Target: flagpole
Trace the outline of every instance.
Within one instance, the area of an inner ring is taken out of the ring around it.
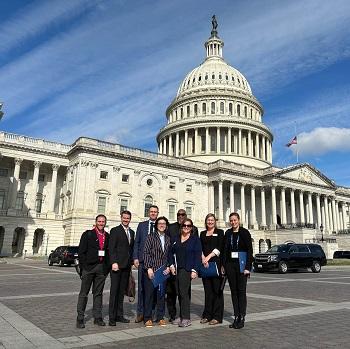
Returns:
[[[297,141],[296,148],[297,146],[296,153],[296,162],[298,165],[299,161],[299,146],[298,142],[297,127],[297,123],[295,120],[295,136],[297,137]]]

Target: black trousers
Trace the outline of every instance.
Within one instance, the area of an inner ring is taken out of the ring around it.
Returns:
[[[147,320],[152,320],[152,310],[156,308],[156,320],[157,322],[164,318],[165,312],[165,292],[161,292],[158,287],[155,288],[152,282],[148,276],[147,270],[144,269],[143,274],[144,272],[144,301],[145,299],[144,306],[144,322],[149,321]]]
[[[231,259],[227,261],[225,268],[226,274],[228,279],[231,292],[231,296],[234,310],[234,316],[246,316],[247,301],[246,290],[247,281],[247,277],[242,273],[240,273],[240,269],[238,259]]]
[[[220,322],[222,322],[223,317],[224,303],[223,290],[222,292],[220,288],[221,284],[221,277],[212,277],[210,278],[203,278],[202,280],[204,288],[205,294],[205,304],[203,313],[201,318],[207,318],[210,322],[210,320],[214,319]]]
[[[177,298],[176,281],[176,277],[172,275],[167,279],[166,286],[166,302],[169,315],[169,318],[175,319],[176,315],[176,302]]]
[[[179,269],[177,270],[176,281],[176,288],[179,299],[180,311],[180,318],[183,319],[189,320],[190,318],[190,304],[191,282],[191,272],[189,272],[184,269]]]
[[[78,315],[77,318],[79,320],[84,320],[84,315],[88,299],[88,295],[92,284],[93,304],[93,318],[102,318],[102,298],[103,292],[106,276],[104,273],[103,264],[97,264],[92,270],[88,271],[83,268],[82,274],[81,287],[80,292],[78,297],[77,310]]]
[[[117,271],[110,271],[111,284],[110,288],[109,311],[109,321],[115,321],[119,317],[124,317],[123,308],[124,298],[125,292],[127,288],[129,277],[130,272],[130,268],[124,268]]]

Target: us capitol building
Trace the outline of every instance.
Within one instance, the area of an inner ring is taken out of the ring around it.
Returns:
[[[204,217],[209,212],[215,212],[220,227],[226,228],[229,212],[239,211],[242,224],[251,230],[254,241],[254,253],[265,250],[272,244],[288,241],[320,243],[330,259],[336,249],[350,249],[349,224],[350,188],[340,187],[308,163],[282,168],[275,167],[272,163],[273,134],[263,122],[264,108],[254,96],[248,81],[239,71],[227,64],[223,58],[224,42],[219,38],[215,21],[210,37],[205,43],[205,61],[188,74],[181,83],[174,99],[166,110],[166,124],[157,135],[158,153],[151,152],[89,138],[81,137],[69,145],[2,132],[0,136],[0,255],[44,255],[60,245],[77,245],[83,231],[91,227],[98,212],[106,214],[109,228],[120,223],[120,210],[128,209],[133,213],[132,226],[145,219],[149,206],[154,203],[159,206],[161,215],[167,216],[171,222],[176,220],[176,211],[183,207],[201,230],[204,225]]]

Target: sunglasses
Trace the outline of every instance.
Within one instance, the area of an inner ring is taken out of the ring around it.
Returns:
[[[186,228],[192,228],[192,225],[186,224],[184,224],[183,227]]]
[[[186,213],[178,213],[177,216],[186,216]]]

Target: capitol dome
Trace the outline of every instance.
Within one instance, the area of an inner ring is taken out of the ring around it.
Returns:
[[[204,62],[187,74],[179,87],[176,95],[166,111],[167,125],[161,129],[157,137],[159,152],[167,155],[191,159],[208,163],[221,159],[237,163],[260,168],[268,168],[272,162],[272,145],[273,137],[271,132],[262,122],[263,108],[252,92],[249,82],[238,70],[226,63],[223,57],[223,49],[224,43],[220,38],[214,25],[210,37],[204,44],[206,53]]]

